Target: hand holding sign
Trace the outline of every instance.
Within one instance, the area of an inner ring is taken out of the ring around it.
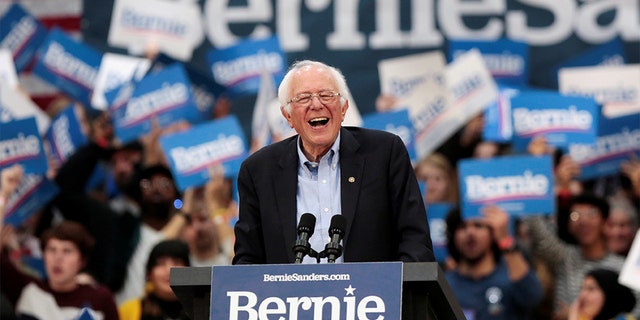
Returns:
[[[16,191],[24,175],[23,167],[19,164],[15,164],[0,171],[0,207],[2,207],[12,193]]]

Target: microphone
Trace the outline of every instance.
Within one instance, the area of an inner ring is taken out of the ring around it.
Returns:
[[[342,252],[342,246],[340,243],[344,235],[346,224],[346,219],[341,215],[334,215],[331,220],[330,226],[329,230],[330,242],[326,244],[325,249],[325,253],[328,259],[328,263],[335,263],[335,260],[341,256]]]
[[[295,254],[295,263],[299,264],[303,261],[304,256],[309,254],[311,250],[311,247],[308,239],[313,235],[316,221],[316,217],[310,213],[304,213],[301,217],[298,226],[297,230],[298,234],[298,238],[295,243],[293,247],[293,251]]]

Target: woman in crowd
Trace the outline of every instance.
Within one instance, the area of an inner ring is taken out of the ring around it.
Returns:
[[[422,159],[415,169],[418,180],[426,182],[424,194],[424,199],[426,204],[435,203],[457,203],[457,178],[454,169],[446,157],[438,153],[433,153]]]
[[[575,299],[570,308],[569,315],[569,320],[583,320],[636,319],[628,314],[634,307],[636,300],[630,289],[618,283],[618,273],[607,269],[594,269],[587,273],[584,278],[579,296]]]
[[[176,320],[189,319],[184,310],[180,302],[170,286],[170,269],[173,267],[181,267],[190,266],[189,253],[188,245],[184,242],[180,240],[164,240],[155,245],[150,253],[146,267],[146,272],[148,283],[148,292],[142,298],[130,300],[123,303],[119,308],[120,319],[125,320],[156,320],[172,319]]]

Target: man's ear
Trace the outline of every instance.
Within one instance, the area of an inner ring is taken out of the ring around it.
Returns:
[[[283,116],[287,121],[292,129],[293,127],[294,129],[292,119],[291,117],[291,114],[287,112],[284,106],[281,106],[280,109]]]

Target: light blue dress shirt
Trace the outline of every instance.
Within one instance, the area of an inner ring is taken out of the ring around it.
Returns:
[[[313,236],[309,239],[312,249],[319,253],[324,250],[325,246],[330,240],[328,231],[330,226],[331,218],[337,214],[341,214],[340,176],[339,153],[340,137],[340,133],[329,151],[321,158],[319,163],[310,161],[306,157],[302,151],[298,137],[298,153],[299,157],[298,174],[297,203],[297,218],[298,224],[303,213],[312,213],[316,218],[316,223]],[[303,259],[303,263],[316,263],[316,259],[308,256]],[[335,261],[338,262],[343,262],[342,256]],[[325,258],[320,261],[326,263],[327,259]]]

